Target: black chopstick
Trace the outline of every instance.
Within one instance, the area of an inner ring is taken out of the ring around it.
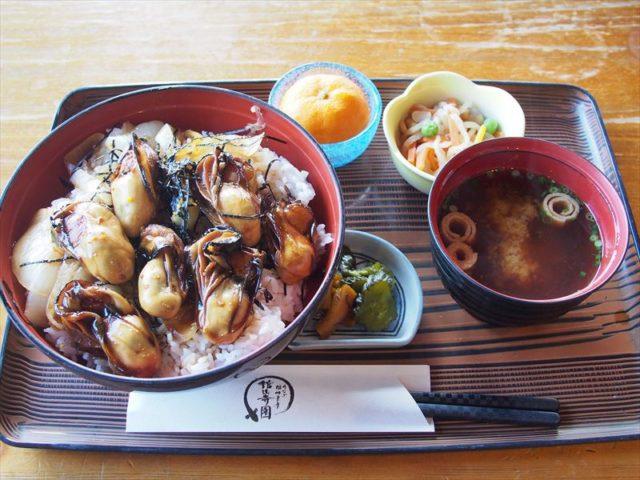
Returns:
[[[459,393],[417,392],[412,394],[424,415],[438,419],[459,419],[485,422],[508,423],[522,425],[558,426],[560,419],[558,412],[558,401],[554,398],[522,396],[505,396]]]
[[[535,410],[557,412],[559,407],[558,399],[546,397],[493,395],[466,393],[419,392],[415,392],[411,394],[417,402],[439,404],[470,406]]]
[[[541,411],[535,410],[513,409],[470,406],[418,403],[418,405],[425,416],[431,417],[437,419],[455,419],[497,423],[506,423],[522,425],[557,426],[560,421],[560,415],[556,412]]]

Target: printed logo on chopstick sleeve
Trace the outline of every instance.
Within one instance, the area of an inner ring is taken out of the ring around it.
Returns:
[[[275,415],[284,413],[290,409],[294,399],[294,390],[292,384],[284,378],[276,376],[264,376],[252,380],[247,386],[244,393],[244,403],[248,413],[245,418],[257,422],[261,420],[269,420]]]

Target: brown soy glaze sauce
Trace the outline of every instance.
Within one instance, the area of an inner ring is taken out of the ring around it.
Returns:
[[[587,286],[598,270],[601,258],[601,241],[598,227],[587,207],[570,190],[546,177],[512,169],[501,169],[491,171],[466,181],[449,195],[440,209],[439,224],[447,213],[456,210],[466,214],[476,223],[477,233],[471,248],[478,253],[477,263],[466,273],[482,284],[504,294],[527,299],[550,299],[568,295]],[[580,212],[577,219],[562,226],[558,226],[549,221],[541,209],[542,200],[549,192],[561,192],[569,194],[579,202]]]

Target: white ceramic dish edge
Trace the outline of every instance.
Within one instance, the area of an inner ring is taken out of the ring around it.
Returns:
[[[385,336],[376,337],[372,336],[358,338],[357,333],[347,338],[330,338],[323,340],[315,336],[298,336],[288,345],[291,350],[351,349],[368,348],[398,348],[409,344],[415,336],[419,327],[423,310],[423,295],[421,283],[417,273],[411,262],[399,249],[389,242],[375,235],[362,231],[346,229],[344,243],[357,253],[361,252],[382,263],[390,269],[403,289],[405,302],[404,317],[400,320],[401,324],[397,334],[393,337]]]
[[[433,104],[448,98],[455,98],[463,102],[470,102],[475,106],[487,117],[496,119],[506,137],[523,137],[525,133],[525,117],[522,108],[516,99],[506,91],[497,87],[476,84],[467,78],[454,72],[439,71],[423,75],[415,79],[405,90],[402,94],[390,101],[384,109],[382,121],[384,134],[387,141],[392,159],[398,171],[405,180],[415,188],[424,193],[428,193],[434,180],[435,176],[422,171],[411,164],[403,157],[397,145],[397,126],[412,104],[417,103]]]

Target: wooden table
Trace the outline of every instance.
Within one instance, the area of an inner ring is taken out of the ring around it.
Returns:
[[[636,2],[447,2],[364,2],[186,3],[63,2],[57,3],[1,2],[1,102],[0,173],[3,186],[18,162],[49,129],[55,107],[68,90],[94,84],[278,77],[291,67],[310,60],[330,60],[349,64],[371,76],[390,77],[412,76],[433,70],[450,69],[472,78],[523,80],[573,83],[589,89],[600,105],[636,218],[640,215],[640,3]],[[66,452],[18,449],[0,445],[0,477],[5,478],[70,478],[73,474],[84,478],[209,477],[271,477],[283,479],[320,476],[335,478],[356,477],[369,471],[371,478],[407,477],[464,478],[636,478],[640,469],[640,441],[545,448],[427,454],[330,457],[203,457]]]

